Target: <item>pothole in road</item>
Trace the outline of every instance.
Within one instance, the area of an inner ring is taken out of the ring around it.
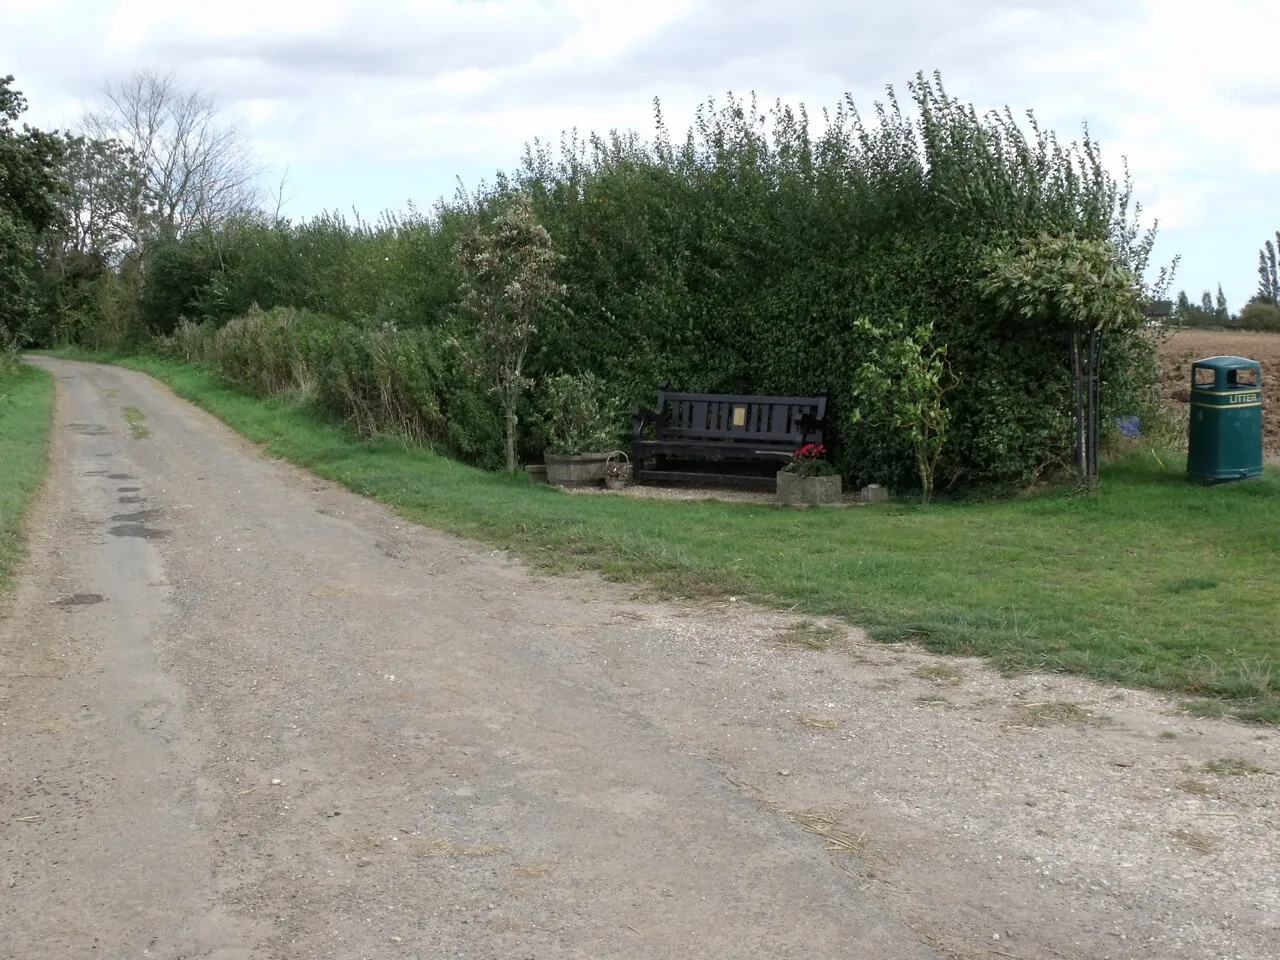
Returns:
[[[139,504],[147,502],[145,497],[130,495],[132,496],[123,496],[118,498],[118,502],[122,504]]]
[[[135,493],[140,491],[142,489],[140,487],[132,486],[128,486],[124,487],[117,487],[119,493]]]
[[[133,512],[114,515],[111,518],[112,521],[121,522],[129,522],[138,523],[155,519],[162,515],[162,511],[158,509],[147,509]]]
[[[148,539],[159,539],[168,536],[168,531],[154,529],[139,523],[124,523],[112,527],[108,530],[112,535],[120,537],[130,537]]]
[[[102,476],[106,474],[107,470],[93,470],[91,471],[87,471],[82,474],[84,476]]]
[[[88,593],[78,593],[51,602],[53,605],[66,607],[85,606],[100,603],[104,601],[104,596],[100,594]]]
[[[70,423],[67,427],[82,436],[101,436],[109,434],[109,430],[105,425],[97,424],[75,423]]]
[[[114,480],[133,480],[137,478],[132,475],[117,473],[108,474],[108,478]]]

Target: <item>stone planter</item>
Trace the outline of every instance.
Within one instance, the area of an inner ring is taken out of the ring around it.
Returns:
[[[547,469],[547,480],[552,485],[564,487],[578,487],[601,486],[605,478],[606,464],[610,457],[610,453],[596,453],[572,455],[558,455],[547,453],[544,458]]]
[[[779,471],[777,477],[775,501],[781,504],[801,506],[806,505],[834,505],[840,502],[842,490],[842,478],[838,475],[830,476],[802,477],[792,473]]]
[[[884,502],[889,501],[889,491],[883,486],[876,484],[871,484],[862,488],[860,495],[860,501],[865,504]]]

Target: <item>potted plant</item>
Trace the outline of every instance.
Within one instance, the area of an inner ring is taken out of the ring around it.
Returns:
[[[789,461],[777,475],[776,498],[777,503],[795,505],[835,504],[840,501],[842,489],[842,479],[832,464],[825,459],[825,445],[808,443],[795,452]]]
[[[616,447],[618,418],[614,414],[615,405],[605,399],[604,382],[592,373],[559,375],[545,380],[541,425],[547,441],[547,451],[544,456],[549,484],[561,486],[598,486],[605,481],[607,463]]]
[[[606,462],[605,487],[611,490],[621,490],[627,488],[632,476],[632,468],[628,455],[623,451],[616,451],[611,454]]]

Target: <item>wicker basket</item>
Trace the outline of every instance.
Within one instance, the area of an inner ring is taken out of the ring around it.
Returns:
[[[606,463],[604,484],[608,490],[621,490],[627,487],[632,477],[632,466],[627,455],[624,451],[614,451],[609,457]]]

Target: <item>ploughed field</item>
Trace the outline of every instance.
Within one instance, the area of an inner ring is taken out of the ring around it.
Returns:
[[[1191,365],[1194,360],[1216,355],[1238,355],[1259,361],[1262,366],[1264,402],[1264,452],[1267,457],[1280,456],[1280,334],[1256,332],[1194,330],[1172,333],[1160,342],[1158,349],[1162,367],[1164,394],[1177,414],[1185,416],[1188,409]]]

